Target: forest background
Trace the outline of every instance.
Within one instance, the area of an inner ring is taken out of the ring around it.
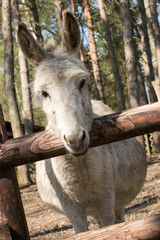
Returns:
[[[71,11],[77,19],[81,32],[80,60],[89,70],[91,74],[90,88],[90,92],[93,99],[100,99],[114,110],[118,111],[158,101],[160,97],[160,29],[159,25],[160,1],[156,0],[78,0],[9,0],[1,0],[0,31],[0,102],[3,108],[4,116],[5,120],[11,122],[12,129],[14,137],[19,137],[25,134],[30,134],[34,132],[34,125],[40,125],[45,126],[47,121],[42,111],[33,107],[32,100],[32,96],[29,85],[34,79],[35,68],[26,61],[18,46],[16,37],[18,25],[22,20],[31,31],[42,46],[49,38],[53,36],[56,45],[60,45],[63,21],[62,16],[63,8]],[[27,166],[22,166],[17,168],[17,173],[20,184],[24,185],[31,181],[29,171]],[[160,152],[160,146],[159,133],[153,133],[153,140],[154,143],[153,152]],[[22,127],[22,122],[24,125],[24,131]]]

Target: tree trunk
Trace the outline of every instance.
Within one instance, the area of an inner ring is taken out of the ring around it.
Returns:
[[[80,48],[80,58],[81,62],[85,67],[85,59],[83,47],[83,43],[81,41]]]
[[[147,93],[146,95],[145,84],[144,79],[141,68],[139,61],[137,64],[137,71],[138,79],[140,94],[140,105],[144,105],[148,104]]]
[[[155,81],[154,82],[155,76],[155,74],[157,74],[157,72],[155,68],[153,70],[152,59],[152,55],[154,52],[152,48],[152,54],[151,52],[150,43],[153,42],[154,44],[154,39],[151,39],[153,40],[149,42],[149,37],[148,35],[151,30],[150,28],[150,31],[147,31],[147,16],[146,15],[144,3],[146,0],[145,1],[141,0],[143,1],[138,1],[139,13],[139,24],[141,36],[142,49],[143,57],[143,63],[145,74],[147,86],[147,88],[149,96],[149,101],[152,103],[157,102],[158,100],[155,90],[156,89],[157,89],[156,86],[157,84],[159,89],[159,84],[157,80]],[[153,135],[153,150],[155,153],[160,152],[160,141],[159,132],[154,132]],[[148,26],[149,27],[151,28],[151,23],[149,23]],[[159,90],[157,90],[157,94],[158,92],[159,94]],[[156,76],[157,79],[157,75]]]
[[[4,46],[4,75],[5,91],[7,98],[7,103],[9,111],[10,119],[13,133],[14,137],[19,137],[23,135],[23,132],[21,124],[16,95],[14,84],[14,63],[13,42],[12,34],[11,19],[11,6],[10,1],[3,0],[2,3],[2,26],[3,30]]]
[[[35,0],[29,0],[29,1],[31,5],[31,10],[33,14],[33,16],[35,27],[35,32],[37,40],[42,44],[43,42],[43,36],[42,36],[40,24],[39,19],[38,11],[37,7],[36,2]]]
[[[128,78],[128,92],[130,107],[135,107],[139,105],[139,90],[138,86],[137,67],[137,61],[135,51],[134,49],[135,45],[133,37],[133,30],[131,16],[129,8],[129,2],[125,0],[120,0],[120,7],[122,20],[123,36],[124,42],[125,58]]]
[[[144,2],[143,0],[138,2],[139,12],[139,24],[141,36],[141,40],[143,63],[145,74],[147,86],[148,87],[149,99],[152,103],[157,101],[157,97],[153,87],[152,84],[155,78],[154,77],[154,72],[152,62],[152,57],[149,40],[147,29],[147,21],[145,11]]]
[[[81,40],[80,49],[80,59],[83,65],[85,65],[85,59],[84,54],[82,41]],[[75,5],[74,0],[70,0],[71,4],[72,10],[73,15],[76,17],[76,13],[77,9]]]
[[[88,29],[90,45],[91,57],[92,64],[94,77],[95,81],[98,91],[99,98],[104,102],[105,102],[105,98],[103,85],[100,72],[100,68],[97,53],[96,44],[94,36],[93,23],[89,5],[88,0],[83,0],[84,4],[84,10],[85,12],[87,25]]]
[[[151,12],[152,24],[155,40],[156,50],[157,61],[158,73],[158,77],[159,75],[158,81],[154,81],[153,84],[153,86],[157,95],[158,101],[160,101],[160,40],[159,42],[160,36],[160,31],[158,21],[158,17],[156,5],[156,1],[150,1],[150,8]]]
[[[25,135],[28,135],[33,133],[34,131],[33,116],[31,100],[31,94],[29,86],[29,81],[28,66],[27,62],[20,48],[18,48],[19,61],[20,67],[20,73],[22,89],[22,95],[23,113],[24,123],[25,131]],[[17,36],[17,32],[18,26],[21,20],[19,12],[18,4],[17,0],[11,0],[12,7],[14,19],[15,29],[15,33]]]
[[[160,31],[158,21],[158,17],[156,4],[156,0],[149,0],[150,4],[151,17],[153,30],[155,39],[156,51],[157,55],[156,53],[157,58],[158,72],[159,78],[160,78]],[[160,83],[160,79],[159,79],[159,83]]]
[[[142,72],[142,67],[140,59],[141,59],[141,54],[142,54],[139,50],[139,46],[137,45],[135,40],[134,41],[135,48],[134,46],[135,52],[135,56],[137,60],[137,75],[138,79],[139,93],[139,97],[140,105],[143,105],[148,104],[148,99],[146,91],[145,81],[144,76]],[[140,39],[139,28],[138,30],[139,25],[137,28],[137,23],[134,17],[133,12],[131,12],[131,16],[133,24],[134,39],[135,39]]]
[[[63,26],[62,13],[64,8],[63,4],[63,0],[56,0],[54,1],[55,9],[56,17],[58,25],[59,35],[61,40],[62,40],[62,36],[63,34],[62,29],[63,31]]]
[[[70,0],[71,4],[72,10],[73,15],[76,16],[76,8],[74,2],[74,0]]]
[[[110,58],[112,69],[115,80],[115,82],[117,93],[118,100],[119,106],[120,111],[124,110],[126,108],[125,105],[125,99],[123,91],[122,81],[119,72],[119,70],[117,61],[114,49],[110,32],[109,28],[109,24],[107,16],[105,10],[103,0],[98,0],[99,7],[100,11],[100,15],[103,23],[103,26],[108,47],[108,50]]]
[[[149,0],[144,0],[144,3],[147,20],[147,28],[149,39],[150,46],[152,55],[152,62],[154,73],[155,81],[159,84],[158,67],[157,59],[156,46],[154,32],[152,22],[151,13],[150,4]]]
[[[31,95],[29,86],[29,82],[28,67],[27,62],[20,48],[18,48],[18,52],[20,69],[21,86],[22,90],[22,97],[23,113],[24,123],[25,129],[25,135],[28,135],[33,133],[33,115],[31,103]],[[19,184],[20,185],[22,186],[27,185],[31,183],[31,180],[29,174],[28,166],[24,165],[22,166],[17,168],[17,176]],[[12,9],[13,13],[15,28],[15,35],[17,35],[17,32],[18,26],[21,20],[20,17],[19,11],[18,4],[17,0],[11,0]]]

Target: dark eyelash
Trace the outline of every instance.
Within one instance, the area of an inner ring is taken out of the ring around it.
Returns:
[[[86,79],[82,79],[79,86],[79,90],[81,91],[84,86],[86,82]]]
[[[43,97],[47,98],[49,95],[46,91],[42,91],[41,93]]]

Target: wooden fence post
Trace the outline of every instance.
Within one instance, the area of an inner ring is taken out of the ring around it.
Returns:
[[[30,239],[26,221],[24,212],[22,202],[18,185],[15,170],[14,168],[10,168],[6,170],[0,170],[0,209],[2,216],[3,222],[7,222],[10,228],[12,239],[13,240],[28,240]],[[3,117],[2,109],[0,104],[0,142],[3,141],[7,140],[7,132],[5,127],[5,123]]]

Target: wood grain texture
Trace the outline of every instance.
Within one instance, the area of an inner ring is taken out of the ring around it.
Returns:
[[[2,217],[3,222],[7,222],[10,228],[11,236],[12,236],[12,240],[28,240],[30,239],[23,207],[21,198],[19,188],[17,181],[15,170],[14,168],[10,168],[3,170],[0,167],[0,209]],[[4,141],[5,139],[6,141],[7,137],[2,111],[0,106],[0,139]]]
[[[130,222],[126,222],[114,225],[96,230],[83,233],[66,238],[68,240],[119,240],[159,240],[160,238],[160,214],[156,215],[143,219]]]
[[[90,143],[89,147],[93,147],[125,139],[160,130],[160,103],[155,103],[153,104],[147,105],[139,107],[124,111],[120,113],[116,113],[94,119],[92,129],[90,133]],[[25,136],[20,138],[12,139],[6,141],[0,145],[0,168],[2,169],[6,168],[20,165],[37,161],[44,159],[61,155],[67,153],[67,151],[64,146],[61,140],[51,132],[45,130],[41,132],[36,133],[29,136]]]

